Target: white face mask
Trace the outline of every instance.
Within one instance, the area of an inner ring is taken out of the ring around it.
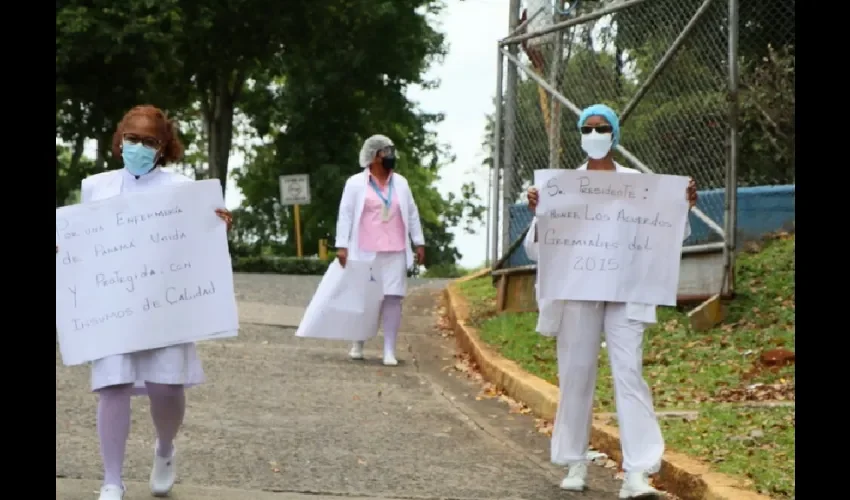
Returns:
[[[583,134],[581,137],[581,146],[590,158],[598,160],[607,156],[611,149],[613,141],[612,133],[600,134],[594,130],[589,134]]]

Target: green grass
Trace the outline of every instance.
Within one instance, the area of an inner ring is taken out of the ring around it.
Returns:
[[[731,407],[727,405],[710,405],[700,410],[697,420],[689,421],[682,419],[661,419],[661,424],[666,443],[671,448],[686,452],[707,462],[717,471],[746,478],[758,492],[776,498],[795,498],[795,409],[791,407],[764,408],[751,408]]]
[[[794,235],[783,234],[763,241],[756,252],[743,252],[738,255],[736,270],[737,297],[729,304],[726,322],[715,329],[698,333],[690,330],[686,310],[667,307],[658,307],[658,323],[647,329],[644,341],[644,376],[652,387],[656,409],[706,409],[708,415],[717,415],[718,441],[725,431],[724,425],[736,414],[734,409],[719,409],[715,403],[751,399],[772,399],[785,397],[794,391],[794,365],[777,369],[762,369],[757,360],[762,351],[779,347],[795,351],[795,334]],[[535,333],[536,313],[495,315],[495,292],[489,277],[458,284],[460,290],[470,303],[471,322],[479,331],[482,339],[529,372],[557,385],[557,372],[554,340]],[[791,473],[782,480],[773,477],[771,461],[758,458],[763,454],[760,450],[758,456],[748,456],[756,485],[761,488],[781,488],[793,483],[793,460],[788,461]],[[599,360],[599,377],[595,399],[596,412],[613,411],[613,382],[606,351],[603,347]],[[781,452],[767,455],[779,457],[781,453],[793,457],[793,424],[789,440],[776,445]],[[672,446],[686,452],[694,447],[676,439],[676,428],[670,428]],[[714,436],[712,417],[700,417],[705,420],[706,436]],[[718,469],[740,465],[738,460],[718,462]],[[765,415],[793,411],[793,409],[765,410]],[[757,391],[746,390],[756,384],[764,384]]]

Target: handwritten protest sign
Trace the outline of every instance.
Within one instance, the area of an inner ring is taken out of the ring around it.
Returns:
[[[619,173],[571,170],[535,171],[535,185],[539,188],[538,219],[538,240],[540,247],[540,299],[589,300],[675,305],[679,274],[681,250],[688,210],[685,193],[689,178],[680,176]]]
[[[105,200],[56,209],[56,314],[61,356],[65,365],[75,365],[112,355],[139,351],[183,343],[237,335],[238,319],[225,225],[213,211],[224,206],[220,183],[214,179],[163,187],[153,192],[128,194]]]
[[[334,260],[328,268],[303,316],[296,333],[298,337],[359,341],[364,341],[377,335],[383,291],[380,274],[373,273],[371,267],[372,263],[366,261],[348,260],[345,269],[341,267],[338,261]]]

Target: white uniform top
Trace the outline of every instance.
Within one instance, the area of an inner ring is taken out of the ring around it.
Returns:
[[[559,330],[565,301],[561,300],[539,300],[539,286],[535,285],[537,295],[539,312],[537,331],[546,336],[556,336]],[[656,304],[633,303],[627,303],[627,319],[649,323],[656,323]],[[536,217],[532,220],[531,226],[524,240],[524,248],[529,259],[535,261],[539,260],[539,243],[534,240],[537,222]],[[623,166],[615,162],[616,173],[625,173],[640,174],[641,171]],[[683,239],[687,239],[691,232],[690,223],[686,221]],[[587,162],[576,169],[576,170],[587,170]],[[538,281],[540,270],[538,266]]]
[[[191,386],[204,382],[204,373],[194,343],[189,343],[132,353],[115,355],[96,360],[92,364],[92,390],[97,390],[111,385],[134,384],[136,394],[145,393],[145,382]],[[154,171],[137,178],[124,169],[105,172],[88,177],[82,181],[81,192],[82,203],[106,199],[125,193],[148,191],[161,186],[193,181],[183,175],[165,171],[158,167]]]

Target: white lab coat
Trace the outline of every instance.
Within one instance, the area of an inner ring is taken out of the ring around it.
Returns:
[[[348,252],[348,258],[352,260],[374,261],[377,253],[361,250],[359,240],[359,230],[366,198],[366,191],[368,187],[369,171],[365,170],[347,179],[340,204],[336,232],[335,247],[340,248],[346,248]],[[421,246],[425,244],[419,213],[407,180],[395,171],[392,175],[393,189],[393,196],[397,196],[406,234],[406,264],[408,270],[414,266],[414,259],[411,241],[417,246]]]
[[[190,386],[202,383],[206,379],[194,343],[187,343],[139,352],[109,356],[92,362],[91,381],[92,390],[114,385],[134,384],[134,394],[142,394],[146,392],[145,382]],[[111,198],[124,193],[152,190],[158,187],[193,181],[182,175],[158,169],[137,179],[124,169],[105,172],[91,176],[83,180],[81,186],[81,202],[86,203]]]

